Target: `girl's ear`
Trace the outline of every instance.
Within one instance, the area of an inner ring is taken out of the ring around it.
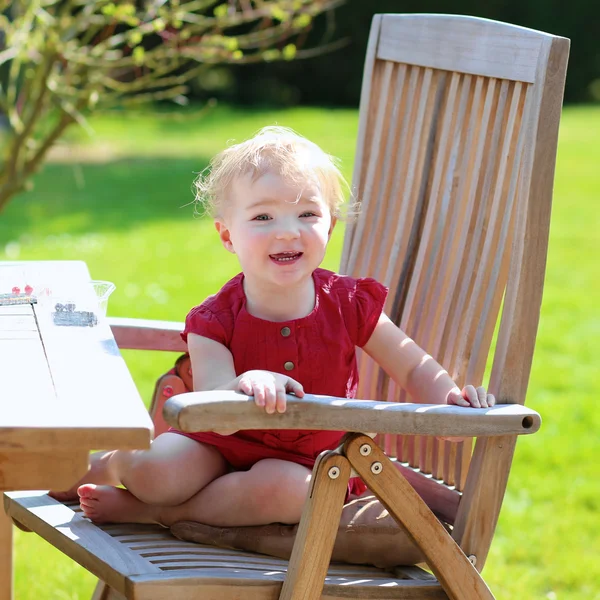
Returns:
[[[214,224],[224,248],[233,254],[235,254],[235,250],[232,243],[231,239],[230,232],[226,225],[223,221],[216,219],[214,222]]]

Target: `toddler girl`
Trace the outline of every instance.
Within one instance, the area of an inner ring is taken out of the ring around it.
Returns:
[[[305,392],[353,398],[358,384],[355,348],[361,347],[419,402],[488,407],[495,403],[485,389],[468,386],[460,391],[445,370],[414,343],[382,313],[387,289],[372,279],[346,277],[320,268],[343,201],[344,181],[333,159],[317,146],[288,129],[269,126],[248,141],[229,147],[213,160],[209,170],[197,180],[198,199],[213,217],[223,248],[236,255],[243,271],[188,314],[182,335],[189,345],[195,391],[236,390],[250,395],[269,414],[286,411],[286,393],[302,398]],[[77,489],[84,514],[96,522],[157,522],[166,526],[185,519],[216,526],[236,526],[299,522],[315,459],[324,450],[337,448],[344,432],[282,430],[234,431],[186,433],[171,430],[158,436],[147,451],[113,451],[94,455],[90,471]],[[366,486],[358,479],[350,480],[348,497],[364,492]],[[68,493],[53,495],[63,499]]]

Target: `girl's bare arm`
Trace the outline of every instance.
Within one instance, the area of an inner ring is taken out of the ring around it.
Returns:
[[[194,334],[188,334],[188,347],[192,364],[194,391],[225,390],[234,390],[243,392],[254,397],[255,403],[259,406],[264,407],[267,413],[285,412],[286,406],[286,393],[292,393],[299,397],[304,395],[302,385],[288,376],[263,370],[248,371],[236,377],[234,361],[231,352],[223,345],[211,339]]]
[[[194,391],[206,391],[220,389],[238,389],[238,377],[236,376],[233,357],[229,349],[220,343],[205,337],[190,333],[187,340],[192,366]]]
[[[461,406],[485,407],[492,406],[495,401],[492,395],[487,393],[485,388],[468,385],[461,391],[442,366],[425,352],[384,314],[382,314],[374,331],[364,349],[386,372],[394,381],[404,388],[415,402],[426,404],[455,404]]]

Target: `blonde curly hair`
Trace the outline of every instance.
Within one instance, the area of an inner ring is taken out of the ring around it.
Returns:
[[[260,130],[251,138],[243,142],[230,146],[215,156],[205,170],[194,181],[196,209],[199,214],[208,214],[214,217],[221,217],[225,199],[230,185],[236,178],[249,174],[256,180],[268,171],[273,170],[290,182],[300,184],[309,181],[317,184],[334,217],[341,218],[341,208],[345,200],[349,187],[338,166],[338,160],[325,152],[317,145],[288,128],[279,126],[268,126]]]

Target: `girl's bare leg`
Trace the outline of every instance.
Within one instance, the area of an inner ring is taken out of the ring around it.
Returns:
[[[77,490],[83,484],[90,483],[115,486],[120,484],[108,470],[108,460],[113,451],[102,451],[93,453],[90,457],[90,468],[83,478],[68,490],[62,491],[49,491],[48,494],[52,497],[61,502],[67,502],[72,500],[76,500],[79,498]]]
[[[74,489],[78,499],[77,490],[84,484],[95,484],[115,486],[124,485],[138,498],[147,503],[158,504],[178,504],[190,498],[216,478],[227,472],[229,466],[217,449],[176,433],[168,432],[160,435],[153,441],[150,450],[132,451],[120,450],[100,453],[92,459],[91,468]],[[62,493],[50,492],[53,497],[64,501],[66,495],[72,495],[72,490]]]
[[[144,503],[128,491],[111,487],[86,485],[80,488],[80,502],[85,515],[97,522],[143,522],[158,523],[168,526],[178,521],[189,520],[215,526],[236,526],[261,525],[276,522],[293,524],[299,522],[303,507],[310,485],[311,472],[308,468],[286,461],[271,459],[265,459],[254,465],[249,471],[228,473],[214,480],[189,500],[174,506],[158,506]]]

